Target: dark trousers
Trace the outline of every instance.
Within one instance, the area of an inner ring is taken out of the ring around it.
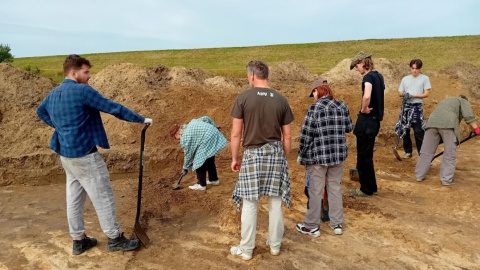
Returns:
[[[412,129],[413,128],[416,146],[418,154],[420,155],[420,152],[425,132],[422,128],[422,127],[421,123],[414,123],[416,124],[412,124]],[[413,150],[412,141],[410,137],[410,129],[409,127],[406,131],[405,137],[403,139],[403,145],[405,153],[412,153]]]
[[[208,175],[209,181],[217,181],[218,179],[216,167],[215,162],[215,156],[213,156],[205,160],[203,165],[196,170],[197,179],[198,183],[202,186],[206,186],[207,185],[206,180],[207,173],[208,171]]]
[[[374,192],[377,192],[377,186],[373,158],[375,139],[376,136],[366,135],[357,136],[357,169],[359,174],[360,182],[360,190],[364,193],[368,195],[373,195]]]
[[[367,195],[373,195],[374,192],[377,192],[377,186],[373,158],[375,139],[379,132],[380,128],[380,121],[375,116],[363,114],[359,114],[353,132],[357,139],[357,168],[360,180],[360,190]]]

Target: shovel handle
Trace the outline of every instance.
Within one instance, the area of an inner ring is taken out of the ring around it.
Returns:
[[[468,137],[465,138],[459,142],[459,145],[471,139],[472,138],[478,136],[474,133],[476,132],[471,132]],[[443,151],[437,154],[433,157],[431,162],[433,162],[434,159],[440,156],[445,152]]]
[[[145,125],[142,130],[141,135],[140,155],[139,178],[138,186],[137,205],[137,211],[135,221],[135,223],[138,223],[139,221],[141,205],[141,200],[143,181],[143,175],[144,155],[145,135],[147,129],[148,129],[149,125]]]

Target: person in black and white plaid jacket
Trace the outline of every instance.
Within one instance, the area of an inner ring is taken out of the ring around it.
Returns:
[[[320,79],[312,82],[310,97],[314,97],[315,102],[311,104],[307,112],[302,126],[299,147],[298,162],[306,167],[306,185],[309,198],[307,210],[303,224],[297,224],[296,228],[299,232],[316,237],[320,236],[320,230],[322,203],[322,197],[326,183],[329,207],[330,226],[337,235],[342,234],[343,218],[343,207],[341,185],[343,170],[348,153],[346,138],[346,133],[352,132],[353,126],[348,107],[344,102],[334,99],[332,91],[325,80]]]

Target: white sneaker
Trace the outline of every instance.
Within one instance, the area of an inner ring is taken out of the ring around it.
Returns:
[[[266,243],[267,246],[270,247],[270,254],[274,256],[278,256],[280,253],[280,249],[275,249],[270,246],[270,244],[269,240],[267,240]]]
[[[219,181],[220,180],[212,181],[207,180],[207,185],[218,186],[220,184]]]
[[[343,234],[342,226],[343,225],[339,224],[335,226],[334,227],[330,226],[333,230],[335,234],[335,235],[339,235]]]
[[[197,183],[198,184],[195,184],[191,186],[189,186],[190,189],[195,190],[206,190],[206,186],[201,186],[201,185]]]
[[[322,234],[321,233],[318,227],[313,229],[308,229],[303,225],[305,224],[298,223],[296,226],[297,231],[298,231],[303,234],[309,235],[314,237],[318,237]]]
[[[240,246],[233,246],[235,247],[231,247],[230,251],[232,255],[241,257],[244,260],[248,260],[252,259],[252,255],[249,255],[245,254]]]
[[[450,186],[456,183],[454,182],[453,178],[451,182],[442,182],[442,185],[445,186]]]

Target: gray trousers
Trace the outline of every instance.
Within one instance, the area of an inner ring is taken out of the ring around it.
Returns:
[[[453,129],[446,129],[428,128],[425,133],[420,156],[417,162],[415,170],[415,175],[418,180],[424,180],[430,168],[433,158],[441,139],[444,144],[444,152],[440,168],[440,178],[442,182],[447,184],[453,182],[456,163],[456,150],[458,142]]]
[[[110,181],[110,176],[104,160],[97,151],[80,158],[71,158],[61,157],[61,162],[66,174],[66,191],[67,215],[70,233],[73,240],[81,240],[85,231],[85,227],[83,215],[83,208],[86,200],[86,196],[88,195],[96,211],[103,232],[110,238],[115,238],[120,235],[121,230],[116,218],[116,214],[113,190]]]
[[[309,207],[304,218],[304,226],[308,229],[318,228],[321,222],[322,199],[324,188],[326,182],[329,208],[330,226],[333,227],[340,224],[343,224],[343,205],[341,183],[345,162],[333,166],[313,165],[306,165],[306,178],[309,183],[308,185],[309,203]]]

